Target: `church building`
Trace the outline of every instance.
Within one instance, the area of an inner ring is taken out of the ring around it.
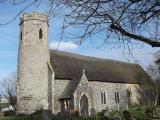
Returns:
[[[144,70],[140,66],[136,64],[112,60],[91,57],[79,55],[71,53],[49,50],[48,43],[48,18],[45,14],[33,13],[26,13],[21,16],[20,21],[20,33],[18,60],[17,100],[17,114],[23,113],[24,114],[29,114],[34,112],[37,110],[51,110],[54,114],[67,110],[75,110],[79,111],[80,115],[91,115],[106,109],[110,110],[127,109],[128,104],[140,104],[142,98],[140,85],[144,83],[148,80],[148,76]]]

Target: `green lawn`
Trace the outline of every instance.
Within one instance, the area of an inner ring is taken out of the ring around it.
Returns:
[[[30,118],[28,117],[23,117],[25,116],[21,117],[23,116],[19,117],[1,117],[0,115],[0,120],[30,120]]]
[[[129,111],[131,114],[131,116],[137,120],[147,120],[147,117],[145,113],[145,107],[143,106],[139,106],[137,107],[136,105],[135,107],[131,107],[129,110]]]
[[[130,107],[129,111],[133,119],[134,118],[137,120],[148,120],[146,115],[145,112],[145,107],[143,106],[132,106],[134,107]],[[9,117],[4,117],[0,116],[0,120],[31,120],[31,116],[23,116]],[[84,118],[80,117],[76,119],[79,120],[101,120],[99,119],[98,118],[101,118],[100,116],[97,116],[97,118]],[[114,111],[116,112],[111,112],[110,115],[111,119],[117,112],[122,116],[122,120],[125,120],[123,119],[123,115],[122,111],[116,111],[118,112]],[[40,115],[35,115],[34,118],[34,120],[40,120]],[[51,120],[56,120],[55,116],[53,115]],[[160,113],[160,109],[159,107],[159,111]]]

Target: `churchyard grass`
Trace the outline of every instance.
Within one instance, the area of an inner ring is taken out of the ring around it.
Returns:
[[[147,120],[147,116],[145,112],[145,107],[143,106],[134,106],[129,108],[129,112],[131,113],[131,116],[137,120]]]
[[[145,112],[145,107],[143,106],[133,106],[128,109],[130,110],[128,110],[132,117],[133,118],[137,120],[148,120],[147,117],[146,113]],[[31,116],[7,116],[9,117],[0,116],[0,120],[31,120]],[[95,118],[87,117],[89,118],[81,117],[76,118],[76,120],[101,120],[101,118],[97,113],[97,117]],[[123,115],[123,111],[113,111],[115,112],[111,112],[109,117],[112,118],[113,118],[116,113],[120,113],[118,114],[120,115],[122,119],[120,120],[124,120]],[[33,120],[39,120],[41,116],[39,115],[35,115],[33,118]],[[54,116],[53,114],[51,120],[56,120],[55,114]],[[159,116],[160,114],[160,106],[158,110]],[[64,120],[66,119],[61,119]]]
[[[0,116],[0,120],[30,120],[30,118],[26,116],[12,116],[6,117],[8,116],[4,117],[5,116]]]

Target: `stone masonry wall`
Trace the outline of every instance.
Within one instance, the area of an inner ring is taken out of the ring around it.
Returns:
[[[37,110],[44,109],[48,109],[48,67],[47,63],[49,60],[48,38],[48,19],[46,15],[42,14],[34,13],[30,13],[32,14],[23,14],[20,21],[20,31],[19,50],[18,59],[17,86],[17,114],[22,113],[28,114]],[[39,37],[39,30],[42,29],[42,32],[43,36],[41,40]]]
[[[132,105],[133,104],[139,104],[139,103],[138,99],[141,97],[138,90],[140,89],[139,85],[137,84],[133,84],[115,83],[102,82],[92,81],[93,82],[84,79],[83,78],[77,87],[77,88],[74,94],[74,103],[75,109],[80,110],[79,106],[79,102],[82,95],[84,94],[88,97],[89,107],[89,113],[91,113],[91,109],[93,109],[97,112],[99,112],[103,110],[107,107],[111,110],[116,110],[118,109],[118,105],[115,102],[115,91],[118,91],[119,93],[120,100],[119,109],[127,109],[127,105],[128,101],[126,93],[126,89],[130,89],[132,93],[131,98]],[[54,94],[53,92],[54,99],[53,109],[54,107],[54,113],[56,113],[60,112],[60,103],[58,99],[59,97],[65,89],[67,85],[69,82],[69,80],[54,80]],[[106,97],[106,104],[102,104],[101,101],[101,92],[104,91],[105,91]]]
[[[54,109],[53,112],[56,113],[60,112],[60,108],[61,108],[59,100],[59,97],[65,89],[67,85],[69,82],[69,80],[65,80],[57,79],[59,80],[55,79],[54,82],[53,87],[54,91],[52,96],[53,96],[54,101],[52,109]]]
[[[131,98],[132,105],[133,104],[139,104],[139,103],[138,99],[141,97],[138,91],[140,88],[138,84],[133,84],[115,83],[101,82],[93,81],[89,81],[86,79],[82,77],[81,81],[80,81],[74,94],[74,106],[76,110],[80,110],[79,102],[82,95],[85,94],[88,98],[89,106],[89,113],[91,116],[91,110],[95,110],[95,112],[101,112],[101,111],[106,109],[106,107],[110,110],[116,110],[118,109],[118,105],[115,102],[115,91],[118,91],[120,100],[119,109],[127,109],[128,100],[127,98],[126,89],[130,89],[132,93]],[[54,99],[53,97],[54,101],[53,108],[54,106],[54,113],[56,113],[60,112],[60,103],[58,99],[59,97],[65,89],[67,85],[69,82],[69,80],[54,80]],[[101,101],[101,93],[102,91],[105,92],[106,96],[106,104],[102,104]]]
[[[138,99],[140,96],[138,92],[138,89],[140,89],[138,84],[131,84],[115,83],[100,82],[96,82],[97,81],[93,82],[89,82],[89,84],[91,87],[93,91],[94,101],[94,105],[96,112],[100,112],[101,111],[107,107],[110,109],[108,110],[117,109],[118,109],[118,105],[115,102],[115,91],[118,91],[119,93],[120,102],[119,106],[120,108],[122,107],[123,109],[127,109],[127,105],[128,101],[126,91],[126,89],[131,89],[132,94],[131,97],[132,104],[137,104],[139,103]],[[101,101],[101,91],[105,91],[106,97],[106,104],[102,104]]]

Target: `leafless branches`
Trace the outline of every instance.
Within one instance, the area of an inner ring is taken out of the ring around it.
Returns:
[[[111,38],[116,38],[123,41],[124,40],[137,40],[148,44],[152,46],[153,47],[160,47],[160,32],[159,25],[160,5],[160,1],[158,0],[75,0],[55,0],[54,2],[59,5],[64,7],[68,12],[66,13],[64,12],[65,16],[67,16],[66,21],[66,28],[68,27],[72,27],[80,29],[81,33],[82,34],[77,36],[81,41],[93,35],[102,32],[105,34],[106,32],[108,35],[106,39]]]
[[[150,64],[147,68],[148,69],[146,69],[148,74],[152,77],[153,81],[151,82],[153,82],[152,89],[153,92],[155,97],[154,101],[155,107],[159,102],[158,98],[160,97],[160,92],[159,94],[160,90],[160,86],[159,88],[160,80],[159,82],[160,76],[159,66],[154,64]]]
[[[120,43],[124,44],[126,40],[127,41],[134,40],[149,44],[153,47],[160,47],[160,0],[47,0],[48,6],[49,10],[43,12],[47,12],[49,16],[60,15],[65,18],[65,26],[61,29],[66,29],[62,31],[63,35],[68,29],[73,28],[78,31],[78,35],[75,31],[66,37],[80,40],[80,43],[88,38],[92,39],[93,35],[102,34],[105,36],[105,41],[110,42],[114,42],[115,44]],[[31,0],[30,3],[25,6],[14,18],[9,21],[5,23],[0,25],[5,25],[13,21],[21,14],[30,7],[38,3],[38,7],[45,2],[40,0]],[[17,5],[21,4],[26,3],[26,0],[21,1],[13,0],[13,5]],[[0,3],[5,2],[5,0],[1,0]]]
[[[32,0],[31,3],[28,4],[17,13],[16,16],[15,16],[10,20],[4,23],[1,23],[0,25],[6,25],[12,22],[24,12],[26,11],[24,10],[26,10],[38,1],[39,0]],[[15,5],[22,4],[26,2],[26,0],[22,1],[17,3],[16,0],[13,0],[13,5]],[[4,2],[6,0],[2,1]]]
[[[16,106],[16,79],[17,81],[16,73],[13,73],[11,74],[6,78],[1,81],[1,89],[3,93],[4,96],[8,99],[10,104],[14,106],[15,104]]]

